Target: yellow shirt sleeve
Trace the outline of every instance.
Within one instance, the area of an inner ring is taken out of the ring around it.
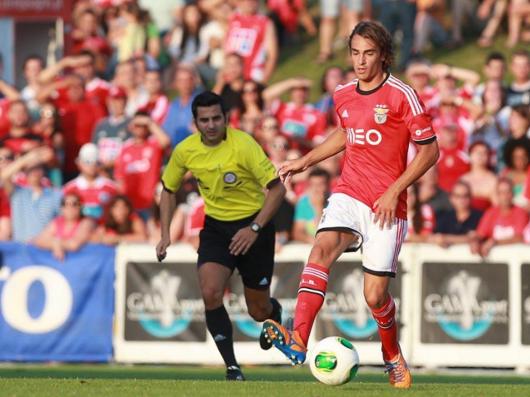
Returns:
[[[164,171],[161,179],[163,184],[166,189],[175,192],[179,189],[183,177],[187,170],[180,145],[177,145],[173,151],[171,155],[170,159]]]
[[[244,164],[247,169],[256,179],[260,185],[264,188],[272,181],[278,177],[276,169],[265,153],[261,146],[251,137],[249,137],[248,143],[243,151],[244,157]]]

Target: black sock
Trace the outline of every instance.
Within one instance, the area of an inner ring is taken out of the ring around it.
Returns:
[[[205,310],[206,321],[206,325],[215,342],[220,353],[227,367],[235,365],[238,366],[234,353],[232,333],[232,325],[224,305],[223,305],[218,308],[213,310]]]
[[[271,296],[270,301],[273,307],[270,316],[271,319],[279,323],[281,323],[282,319],[281,320],[282,311],[282,307],[278,300],[272,297]]]

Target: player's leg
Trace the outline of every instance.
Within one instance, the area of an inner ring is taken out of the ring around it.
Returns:
[[[227,368],[227,379],[232,380],[238,380],[237,377],[243,378],[239,366],[235,357],[233,345],[232,326],[231,322],[223,302],[224,293],[229,279],[232,273],[232,269],[220,264],[212,262],[208,262],[201,265],[198,272],[201,292],[205,307],[206,326],[213,338]],[[234,379],[230,378],[233,374]]]
[[[363,259],[363,268],[365,272],[364,285],[364,295],[367,303],[378,326],[378,330],[382,344],[383,358],[389,373],[390,383],[394,386],[400,388],[406,388],[410,387],[412,380],[409,370],[400,350],[398,335],[398,329],[395,317],[396,311],[394,300],[389,291],[390,279],[394,277],[397,271],[398,255],[407,230],[407,224],[405,220],[398,219],[392,228],[380,230],[378,225],[372,224],[369,230],[368,239],[364,246]]]
[[[270,290],[267,288],[266,290],[262,290],[251,288],[245,286],[244,293],[249,315],[257,322],[262,322],[270,318],[280,324],[282,320],[282,307],[278,300],[270,296]],[[260,346],[263,350],[267,350],[272,347],[272,343],[267,339],[262,332],[259,340]]]

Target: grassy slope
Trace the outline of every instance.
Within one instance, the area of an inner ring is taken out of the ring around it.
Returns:
[[[68,365],[64,366],[20,366],[0,368],[0,396],[99,396],[103,395],[116,396],[195,396],[236,397],[242,396],[263,397],[287,396],[292,397],[329,396],[373,396],[382,397],[399,395],[399,391],[394,390],[389,387],[386,376],[380,373],[361,373],[355,380],[341,387],[331,387],[320,384],[313,380],[307,368],[272,367],[246,368],[245,372],[249,381],[244,383],[229,383],[222,381],[224,373],[221,368],[132,366],[106,366]],[[460,376],[438,375],[416,375],[414,389],[404,392],[408,396],[427,396],[431,397],[448,396],[474,397],[479,396],[506,396],[515,397],[530,396],[530,378],[507,376]]]

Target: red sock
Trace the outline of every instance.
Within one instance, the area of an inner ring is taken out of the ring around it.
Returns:
[[[314,320],[324,301],[327,285],[329,269],[309,262],[302,272],[299,288],[294,320],[294,329],[298,331],[306,346],[307,344]]]
[[[387,361],[391,360],[399,354],[399,348],[397,336],[397,326],[395,320],[395,305],[392,296],[388,293],[388,300],[380,309],[372,310],[372,314],[378,325],[378,330],[382,343],[383,358]]]

